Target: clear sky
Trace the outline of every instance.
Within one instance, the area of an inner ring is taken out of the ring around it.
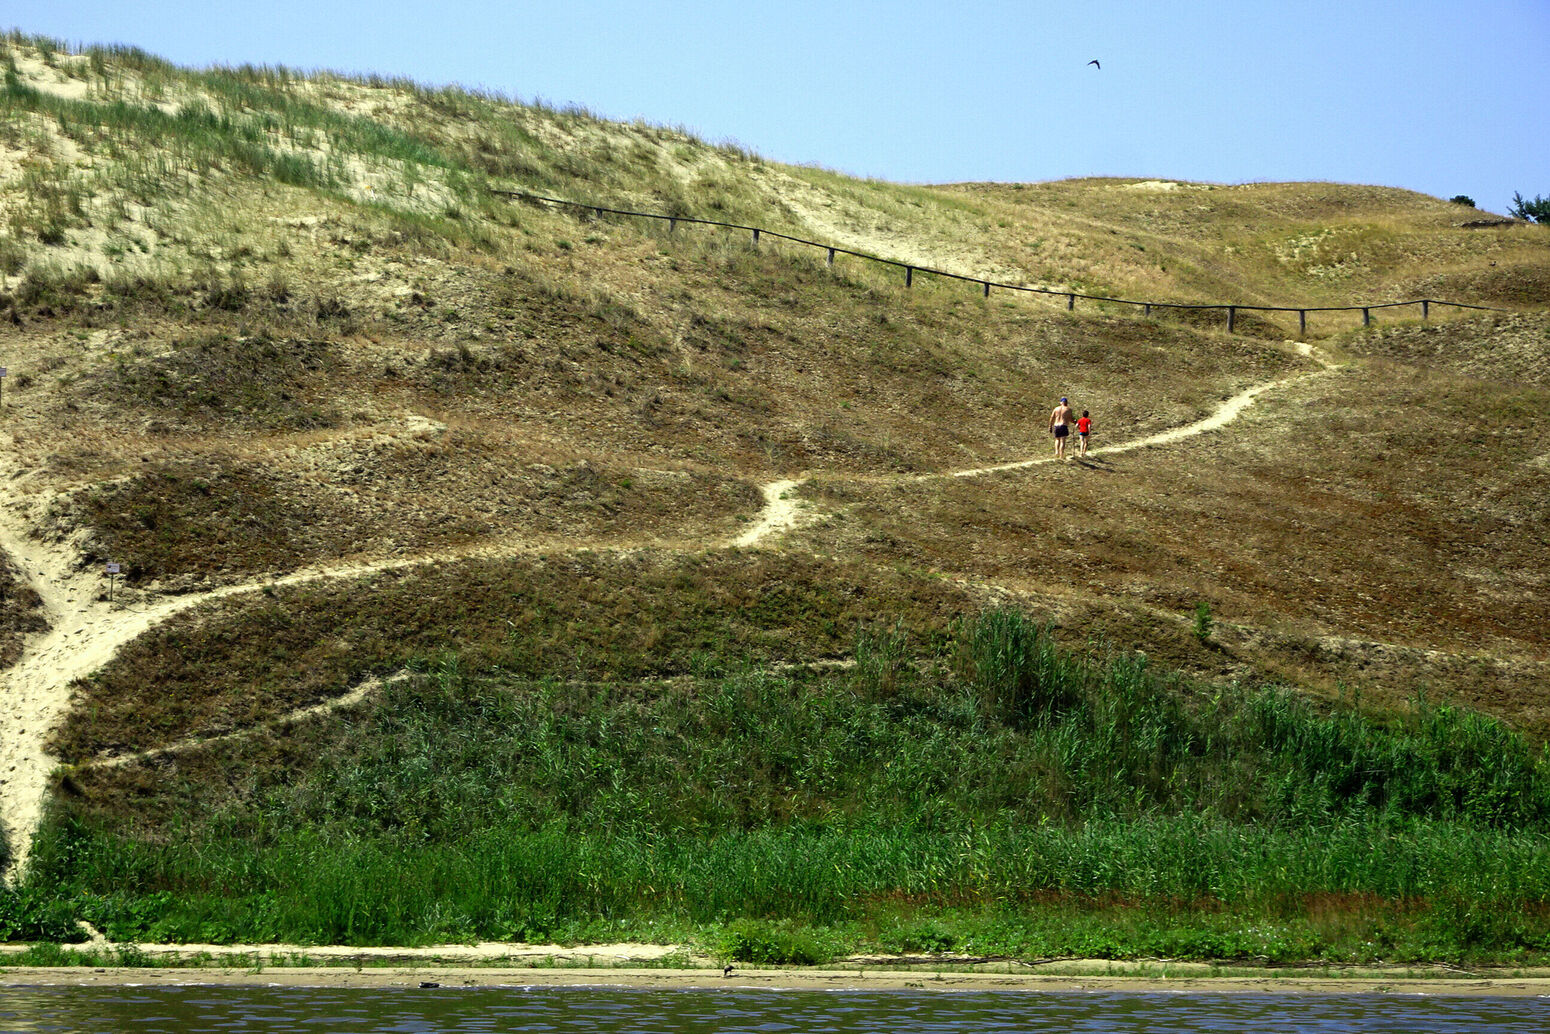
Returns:
[[[183,65],[262,64],[402,76],[427,84],[455,83],[558,104],[579,104],[602,116],[681,126],[713,142],[733,140],[771,159],[908,182],[1047,180],[1089,174],[1215,181],[1327,180],[1404,187],[1447,198],[1466,193],[1488,210],[1504,212],[1514,192],[1550,196],[1550,0],[1199,0],[923,3],[918,0],[772,0],[760,3],[593,0],[445,0],[435,3],[394,0],[229,0],[6,0],[0,25],[78,43],[129,43]]]

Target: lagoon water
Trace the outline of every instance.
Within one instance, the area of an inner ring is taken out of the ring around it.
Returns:
[[[543,987],[404,989],[269,987],[54,987],[0,988],[0,1032],[175,1034],[271,1032],[557,1032],[720,1034],[796,1032],[990,1034],[1017,1032],[1407,1032],[1544,1032],[1550,1029],[1550,1002],[1544,999],[1358,994],[1324,995],[1036,992],[637,990]]]

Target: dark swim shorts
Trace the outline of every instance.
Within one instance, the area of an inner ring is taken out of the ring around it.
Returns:
[[[1059,424],[1054,427],[1054,436],[1058,438],[1063,438],[1069,436],[1069,426],[1065,424]]]

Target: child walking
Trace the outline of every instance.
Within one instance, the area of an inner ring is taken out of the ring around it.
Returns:
[[[1083,410],[1081,417],[1076,421],[1079,440],[1079,456],[1085,457],[1087,453],[1092,422],[1088,410]]]

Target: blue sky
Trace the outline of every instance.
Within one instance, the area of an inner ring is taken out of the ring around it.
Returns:
[[[576,103],[606,117],[682,126],[712,141],[733,140],[773,159],[900,181],[1041,180],[1090,174],[1216,181],[1325,180],[1404,187],[1443,197],[1466,193],[1488,210],[1505,211],[1514,191],[1550,195],[1550,0],[1220,2],[918,2],[630,3],[572,0],[542,3],[445,0],[439,3],[273,0],[261,4],[176,0],[7,0],[0,25],[83,43],[127,43],[188,66],[252,63],[402,76],[429,84],[455,83],[558,104]]]

